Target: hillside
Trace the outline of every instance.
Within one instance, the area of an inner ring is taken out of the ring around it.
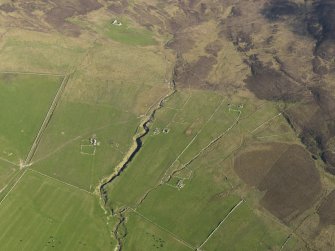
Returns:
[[[331,0],[47,0],[40,1],[0,0],[0,228],[0,250],[177,250],[227,251],[260,250],[335,250],[335,27],[335,2]]]

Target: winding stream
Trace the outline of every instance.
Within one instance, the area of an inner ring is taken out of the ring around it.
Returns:
[[[106,187],[122,174],[123,171],[127,168],[129,164],[138,153],[142,147],[143,144],[142,139],[148,134],[150,130],[149,125],[154,119],[156,112],[163,107],[165,101],[174,94],[175,94],[176,90],[174,87],[171,92],[159,100],[156,106],[143,122],[138,127],[140,131],[134,135],[133,140],[133,144],[126,155],[122,162],[117,166],[114,173],[109,178],[102,182],[99,188],[100,195],[105,207],[108,202],[108,193]]]

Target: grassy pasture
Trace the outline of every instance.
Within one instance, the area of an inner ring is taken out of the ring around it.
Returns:
[[[200,150],[205,148],[212,141],[216,139],[221,136],[224,137],[234,128],[239,120],[240,116],[243,112],[243,109],[234,110],[230,110],[228,106],[230,102],[228,101],[223,101],[213,115],[213,116],[203,129],[201,131],[198,136],[193,143],[191,147],[187,149],[180,158],[181,163],[186,163],[194,157]]]
[[[13,179],[19,168],[16,166],[7,162],[0,160],[0,194],[5,191],[8,186],[9,185],[7,185],[10,180]]]
[[[216,226],[241,199],[238,193],[233,189],[232,182],[227,176],[226,170],[229,169],[229,162],[221,162],[226,158],[236,149],[239,147],[241,137],[238,128],[232,128],[219,144],[215,144],[188,166],[173,175],[171,181],[163,185],[152,191],[139,207],[138,211],[157,224],[162,226],[194,246],[198,247]],[[178,181],[182,181],[183,187],[178,189],[176,185]],[[175,169],[183,167],[177,165]],[[200,226],[195,229],[191,226]]]
[[[267,141],[288,142],[299,143],[299,141],[296,137],[295,133],[292,129],[287,123],[287,122],[283,116],[280,116],[273,119],[263,126],[256,131],[254,135],[257,139],[258,140],[266,142]]]
[[[45,116],[60,85],[61,79],[60,77],[16,74],[0,74],[0,121],[2,121],[0,124],[0,157],[18,164],[20,160],[24,160],[32,144]]]
[[[188,91],[184,90],[183,91],[179,91],[174,94],[168,101],[169,102],[165,104],[165,108],[175,109],[179,110],[184,108],[182,107],[189,102],[187,101],[191,98],[192,94],[192,91]]]
[[[64,101],[57,109],[54,116],[41,141],[39,147],[33,160],[33,168],[44,173],[88,190],[93,190],[100,180],[105,176],[109,175],[128,149],[132,138],[132,134],[135,130],[139,121],[134,115],[120,111],[109,106],[103,106],[87,104],[75,103]],[[98,139],[99,146],[91,146],[96,150],[92,150],[91,154],[83,154],[82,150],[82,146],[90,146],[89,138],[94,136]]]
[[[105,217],[94,196],[90,194],[28,170],[17,185],[1,204],[0,213],[0,225],[3,230],[0,234],[0,246],[2,250],[100,250],[113,249],[112,242],[106,223]]]
[[[279,117],[279,113],[276,107],[273,103],[269,102],[264,102],[260,104],[255,105],[250,102],[249,100],[249,103],[243,104],[244,109],[243,107],[244,113],[241,117],[243,124],[241,125],[241,129],[246,132],[253,134],[257,133],[263,129],[268,125],[267,122],[272,122],[272,120],[278,117]]]
[[[24,172],[25,171],[21,169],[17,171],[16,172],[16,173],[11,176],[13,177],[8,178],[5,183],[5,185],[2,189],[1,193],[0,194],[0,200],[4,199],[7,195],[13,188]]]
[[[88,190],[93,190],[97,184],[102,178],[111,174],[128,150],[142,115],[164,95],[168,92],[168,86],[163,83],[166,65],[162,58],[147,50],[141,49],[137,51],[119,44],[114,46],[106,45],[107,46],[96,45],[87,55],[68,84],[61,100],[41,140],[33,160],[35,169],[52,176]],[[91,149],[93,154],[84,154],[80,153],[83,145],[89,144],[87,140],[95,134],[100,144],[95,151]]]
[[[151,49],[143,48],[136,48],[121,44],[115,43],[111,44],[103,41],[99,41],[86,56],[67,88],[64,97],[68,101],[101,105],[108,105],[121,110],[134,113],[138,115],[143,115],[153,103],[158,102],[158,99],[169,92],[166,80],[171,76],[166,74],[170,66],[168,62],[164,59],[163,55],[158,53]]]
[[[136,25],[129,19],[121,18],[122,26],[111,25],[111,17],[102,17],[100,12],[71,20],[83,28],[80,38],[71,38],[56,34],[38,34],[34,32],[19,30],[5,35],[0,53],[3,60],[0,70],[63,73],[71,66],[76,65],[76,70],[42,138],[33,160],[32,170],[28,170],[0,207],[0,228],[5,229],[0,235],[0,250],[113,250],[116,241],[110,236],[117,219],[112,216],[108,226],[95,197],[70,185],[76,186],[90,192],[104,176],[111,174],[128,149],[141,118],[156,101],[167,93],[167,84],[171,68],[160,48],[153,46],[158,43],[153,33]],[[109,186],[109,198],[114,208],[125,206],[136,207],[138,202],[146,192],[156,187],[136,209],[127,211],[124,231],[128,233],[122,241],[125,250],[190,250],[182,241],[186,241],[196,248],[200,245],[234,205],[247,195],[247,202],[237,209],[222,225],[201,250],[259,250],[278,249],[289,233],[276,222],[270,221],[265,213],[253,208],[258,202],[250,188],[246,191],[232,168],[230,160],[225,162],[242,144],[245,136],[262,141],[294,141],[294,135],[282,117],[276,117],[277,111],[273,104],[249,99],[226,99],[214,92],[178,91],[157,114],[149,133],[143,140],[144,146],[124,173]],[[0,133],[0,150],[3,145],[10,148],[0,151],[1,156],[16,163],[25,156],[43,116],[48,106],[33,105],[31,100],[38,100],[24,89],[24,95],[33,98],[26,103],[17,104],[19,114],[22,107],[35,116],[28,121],[35,126],[30,132],[29,140],[14,139],[21,133],[4,136]],[[232,45],[225,46],[218,58],[226,82],[236,82],[236,76],[241,75],[241,61]],[[17,167],[0,160],[0,182],[0,199],[10,190],[22,173]],[[168,183],[155,187],[165,177],[175,170],[181,168],[213,139],[230,128],[239,117],[239,112],[228,109],[228,103],[233,103],[233,109],[242,111],[239,123],[218,142],[204,152],[186,168],[174,174]],[[286,245],[286,250],[294,250],[299,244],[293,237]],[[100,146],[92,147],[88,142],[93,135],[97,137]],[[14,98],[8,95],[8,100],[2,101],[15,106]],[[21,80],[25,83],[36,82],[36,75],[33,80]],[[44,91],[31,90],[34,95]],[[11,131],[0,126],[1,132]],[[209,77],[216,81],[217,76],[213,74]],[[199,51],[203,52],[204,45],[200,44]],[[14,126],[11,130],[22,130]],[[243,103],[243,110],[237,107]],[[233,63],[228,60],[233,55]],[[191,51],[192,56],[199,52]],[[12,141],[12,146],[6,141]]]
[[[194,101],[187,103],[184,109],[189,110],[188,120],[181,123],[175,123],[171,117],[171,109],[167,109],[169,114],[165,117],[164,108],[157,113],[155,121],[151,128],[170,128],[168,133],[163,132],[157,135],[152,134],[144,139],[143,148],[123,174],[109,186],[110,195],[113,200],[134,206],[139,199],[144,195],[146,191],[157,184],[163,177],[165,172],[174,162],[186,147],[191,143],[197,132],[209,118],[220,102],[220,96],[216,95],[211,99],[201,99],[207,95],[203,93],[194,93]],[[191,126],[195,129],[187,133],[187,129]],[[201,110],[201,114],[195,107],[196,104]],[[176,113],[180,112],[177,110],[172,110]],[[131,183],[132,186],[126,185]],[[123,194],[127,194],[126,198]],[[168,102],[165,104],[168,106]]]
[[[175,236],[172,235],[163,229],[160,228],[138,214],[133,212],[132,211],[127,219],[127,228],[129,229],[125,239],[124,250],[140,251],[145,250],[161,250],[159,251],[167,250],[165,251],[176,250],[181,251],[192,250],[181,242],[177,240]]]
[[[274,221],[263,211],[260,216],[258,211],[250,206],[257,202],[252,190],[247,192],[240,188],[240,181],[231,169],[231,158],[236,150],[243,147],[244,139],[250,138],[252,129],[257,131],[257,136],[267,136],[273,133],[281,133],[289,129],[283,126],[283,119],[279,116],[273,119],[278,113],[273,104],[269,102],[264,105],[253,104],[248,100],[224,100],[219,107],[221,100],[219,96],[210,98],[203,92],[192,92],[190,99],[188,93],[177,92],[175,101],[173,96],[157,114],[155,121],[151,126],[151,132],[144,140],[143,148],[124,173],[109,186],[109,195],[112,201],[112,207],[128,206],[134,207],[146,191],[151,191],[137,208],[137,212],[150,221],[165,229],[194,247],[198,247],[207,237],[216,226],[241,199],[247,196],[251,203],[245,202],[248,206],[243,206],[241,216],[246,223],[244,228],[239,220],[231,229],[228,225],[228,231],[237,231],[230,237],[225,237],[228,233],[218,236],[225,222],[201,249],[206,250],[229,250],[231,244],[233,250],[266,250],[272,246],[274,251],[284,242],[289,233],[286,228]],[[222,132],[226,132],[222,139],[211,146],[186,168],[182,167],[186,162]],[[203,127],[202,131],[177,161],[173,162],[175,158],[171,153],[175,152],[175,157],[183,148],[178,145],[189,136],[189,141]],[[169,174],[174,170],[182,169],[174,173],[169,182],[158,186],[151,190],[155,186],[152,180],[156,179],[157,185],[169,165]],[[207,120],[202,115],[207,113],[207,119],[218,106],[219,108],[208,123],[204,126]],[[232,244],[241,234],[245,235],[240,243]],[[168,138],[171,134],[178,141],[169,143]],[[130,231],[137,227],[126,223],[126,229]],[[169,133],[164,134],[161,128],[170,128]],[[203,102],[213,105],[206,108]],[[155,139],[160,139],[159,145],[155,143]],[[175,134],[179,128],[183,133]],[[155,160],[151,162],[153,152]],[[233,218],[235,211],[228,219]],[[240,102],[244,107],[239,107]],[[167,144],[171,145],[164,149]]]
[[[280,227],[274,222],[269,221],[265,218],[260,217],[254,213],[247,203],[245,203],[238,207],[234,212],[214,234],[208,242],[203,246],[202,250],[207,251],[205,250],[217,251],[222,250],[241,251],[256,250],[260,251],[264,250],[280,250],[281,245],[289,234],[289,232]]]
[[[4,36],[4,42],[0,52],[1,59],[0,70],[5,71],[41,72],[55,73],[58,74],[64,74],[70,66],[74,65],[76,62],[84,53],[90,42],[86,40],[81,41],[75,40],[64,36],[53,34],[23,30],[18,29],[10,32]]]
[[[225,216],[234,205],[238,203],[240,199],[237,195],[229,194],[231,187],[224,177],[219,177],[215,182],[213,176],[208,169],[202,169],[193,176],[192,180],[187,182],[184,188],[180,190],[170,186],[164,185],[153,191],[138,209],[138,211],[154,222],[178,236],[194,246],[199,246],[206,238],[212,229],[214,229],[218,222],[225,217]],[[197,226],[196,228],[191,226]]]
[[[117,18],[117,20],[120,25],[113,24],[115,19],[110,19],[110,15],[100,12],[100,16],[103,17],[98,20],[92,16],[90,17],[72,18],[71,21],[76,24],[87,30],[93,31],[103,36],[111,39],[117,42],[133,46],[143,46],[154,45],[157,43],[154,37],[154,33],[149,30],[134,24],[131,20],[124,17],[120,18],[121,19]]]
[[[130,24],[129,20],[124,19],[120,19],[122,20],[118,20],[123,24],[120,26],[114,25],[111,23],[115,20],[111,20],[105,24],[102,28],[103,33],[105,34],[112,39],[119,42],[131,45],[139,45],[144,46],[157,44],[153,36],[152,32],[143,28],[138,28],[132,27],[131,22]]]
[[[95,82],[91,87],[80,84],[88,82],[75,82],[79,80],[74,78],[74,85],[79,84],[80,90],[84,92],[81,96],[74,97],[72,94],[77,95],[77,89],[72,89],[73,82],[70,83],[70,88],[66,90],[65,95],[55,112],[44,135],[41,140],[40,145],[33,160],[34,164],[33,168],[47,174],[86,189],[94,189],[98,182],[104,177],[110,175],[128,150],[137,127],[140,122],[139,116],[143,111],[137,109],[138,104],[147,103],[147,108],[157,101],[157,97],[163,94],[166,90],[162,88],[155,89],[155,87],[145,86],[139,85],[150,94],[146,96],[140,96],[142,89],[138,87],[134,88],[130,85],[123,84],[114,86],[110,83],[107,91],[103,92],[106,88],[106,82]],[[100,143],[96,148],[95,155],[86,155],[80,153],[82,144],[87,146],[89,137],[95,135]],[[94,93],[100,92],[99,99],[91,99],[90,90]]]

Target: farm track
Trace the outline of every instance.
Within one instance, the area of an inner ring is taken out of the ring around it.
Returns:
[[[24,166],[29,166],[30,162],[32,159],[36,151],[41,138],[46,128],[49,123],[52,116],[58,104],[67,84],[70,78],[75,71],[73,71],[64,77],[64,78],[58,90],[48,111],[35,139],[29,152],[24,163]]]
[[[82,60],[81,58],[78,63],[68,69],[65,74],[52,73],[44,72],[33,72],[11,71],[0,71],[0,74],[25,74],[29,75],[52,76],[59,76],[59,77],[63,76],[62,82],[50,106],[48,111],[38,132],[36,136],[29,152],[24,162],[18,166],[22,168],[28,167],[32,165],[31,161],[36,151],[41,138],[44,131],[47,127],[58,104],[66,87],[66,86],[70,79],[75,73],[80,66],[82,61],[87,57],[92,47],[87,50]],[[94,41],[93,45],[96,42]],[[7,160],[2,159],[5,161]]]
[[[270,123],[271,121],[282,115],[282,113],[278,113],[278,114],[269,119],[258,126],[249,133],[254,134],[254,132],[255,132],[260,128],[266,124]]]
[[[239,201],[229,212],[224,218],[225,219],[221,220],[215,229],[211,231],[211,232],[204,242],[202,242],[202,244],[195,250],[200,251],[201,251],[201,249],[208,241],[220,227],[229,217],[245,200],[243,199]]]
[[[79,62],[75,65],[69,68],[65,74],[63,75],[64,77],[62,81],[61,85],[58,90],[46,115],[44,120],[36,137],[24,163],[24,168],[25,166],[29,166],[33,163],[30,163],[36,151],[41,138],[43,133],[47,127],[58,104],[71,77],[75,74],[77,70],[81,65],[82,61],[84,61],[86,57],[88,57],[90,51],[94,46],[95,41],[94,40],[93,46],[89,48],[85,54],[82,59],[79,59]],[[26,74],[48,75],[52,75],[54,74],[43,73],[27,72]],[[22,71],[21,74],[23,74]]]
[[[47,113],[37,134],[24,162],[20,164],[20,168],[23,169],[22,173],[0,202],[0,205],[4,202],[7,197],[20,181],[22,178],[26,173],[31,163],[30,163],[37,149],[39,143],[44,131],[46,128],[58,104],[66,86],[69,80],[69,79],[75,71],[74,69],[67,74],[65,75],[63,79],[61,84],[53,100]],[[28,73],[31,74],[35,74],[33,73]],[[45,74],[43,75],[47,75],[49,74]]]
[[[196,134],[188,144],[183,150],[172,163],[167,169],[162,179],[163,180],[166,175],[168,170],[173,166],[192,144],[198,137],[201,133],[202,131],[206,126],[209,123],[220,108],[222,105],[224,101],[224,98],[223,98],[220,103],[213,112],[209,118],[206,122]]]
[[[19,164],[12,162],[4,158],[1,158],[0,156],[0,160],[7,163],[17,167],[19,167]]]
[[[179,169],[174,170],[167,178],[165,182],[166,182],[170,181],[173,176],[173,175],[186,168],[194,161],[200,156],[208,149],[214,144],[218,141],[223,137],[228,134],[230,130],[234,128],[238,123],[240,119],[242,112],[238,110],[239,114],[236,119],[234,123],[226,130],[210,142],[196,154],[190,159],[187,163],[183,164],[183,167]],[[163,178],[162,181],[164,178],[163,176]]]
[[[27,170],[26,168],[25,170],[23,170],[21,175],[18,178],[13,185],[8,191],[5,195],[0,202],[0,205],[4,202],[7,197],[16,186],[20,181],[25,174]],[[16,177],[15,175],[11,181],[10,179],[10,182],[16,178]]]
[[[61,77],[65,75],[63,74],[54,73],[42,72],[29,72],[13,71],[1,71],[0,74],[16,74],[20,75],[18,74],[25,75],[31,75],[48,76],[56,76]]]

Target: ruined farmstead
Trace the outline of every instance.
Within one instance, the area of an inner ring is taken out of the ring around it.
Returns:
[[[122,26],[122,23],[116,19],[112,22],[113,25],[118,26]]]

